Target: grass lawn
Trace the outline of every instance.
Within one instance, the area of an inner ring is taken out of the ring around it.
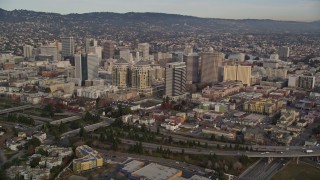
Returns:
[[[300,162],[298,165],[293,162],[290,163],[290,164],[281,171],[271,178],[271,180],[316,180],[320,178],[320,169],[318,169],[310,165]]]

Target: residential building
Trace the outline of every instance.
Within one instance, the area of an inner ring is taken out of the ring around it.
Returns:
[[[202,91],[202,95],[205,97],[213,99],[215,99],[231,95],[237,93],[239,93],[243,86],[242,82],[238,81],[226,81],[224,82],[216,83],[211,86],[211,87],[209,86],[205,87]]]
[[[248,112],[264,114],[269,115],[271,115],[277,112],[281,105],[278,100],[268,99],[260,98],[262,99],[258,99],[250,100],[244,103],[243,108],[243,110]]]
[[[290,55],[290,48],[288,47],[282,46],[284,47],[279,47],[278,52],[280,58],[288,58]]]
[[[149,63],[145,61],[139,61],[132,67],[131,72],[131,84],[132,88],[135,88],[141,94],[148,95],[152,95],[152,91],[151,82],[152,79],[151,74],[151,67]]]
[[[150,45],[147,43],[139,43],[138,46],[138,50],[141,54],[142,53],[143,60],[145,61],[149,60],[149,53]]]
[[[129,63],[125,60],[121,58],[122,59],[117,60],[113,67],[112,76],[112,85],[117,86],[119,87],[117,88],[125,88],[130,87],[131,79],[130,74]]]
[[[33,47],[29,45],[25,45],[24,47],[23,45],[23,50],[24,56],[25,58],[29,58],[32,57]]]
[[[310,90],[314,88],[315,84],[315,76],[311,76],[304,75],[300,76],[299,75],[298,86],[299,88],[308,89]]]

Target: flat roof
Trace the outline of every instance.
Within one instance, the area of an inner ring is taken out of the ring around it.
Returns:
[[[132,173],[133,176],[138,177],[143,177],[147,179],[157,180],[161,180],[168,179],[182,171],[172,168],[164,166],[155,163],[151,163],[146,166]]]
[[[145,163],[137,160],[133,160],[125,164],[123,168],[122,169],[126,171],[131,173],[140,169],[144,164]]]

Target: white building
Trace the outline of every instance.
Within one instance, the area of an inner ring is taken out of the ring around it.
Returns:
[[[77,96],[79,97],[83,97],[88,98],[95,99],[102,96],[107,94],[109,92],[117,92],[118,90],[119,89],[115,86],[111,86],[111,85],[109,86],[95,86],[85,87],[77,89]]]
[[[148,59],[149,61],[149,53],[150,45],[147,43],[139,43],[138,45],[138,49],[140,53],[142,53],[143,60],[147,61]]]
[[[88,54],[87,55],[88,72],[88,79],[91,80],[98,78],[98,73],[100,61],[99,56],[98,54],[90,53]]]
[[[53,61],[57,61],[58,59],[58,50],[56,46],[49,45],[51,46],[41,46],[40,49],[41,54],[46,55],[52,55],[53,57]]]
[[[24,57],[29,58],[32,56],[33,47],[29,45],[25,45],[24,47],[23,45],[23,49]]]
[[[72,37],[61,37],[62,49],[61,53],[62,57],[69,56],[73,56],[74,54],[74,49],[75,51],[74,44],[74,38]]]

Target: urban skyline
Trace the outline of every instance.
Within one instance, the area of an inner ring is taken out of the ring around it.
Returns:
[[[188,15],[207,18],[238,19],[268,19],[277,20],[300,21],[315,21],[320,20],[320,15],[319,11],[320,5],[320,1],[316,0],[282,0],[278,1],[274,0],[268,1],[264,0],[260,1],[246,0],[237,1],[235,0],[231,0],[224,2],[219,2],[216,0],[211,1],[207,0],[194,1],[190,0],[176,0],[172,1],[166,0],[162,1],[148,0],[150,1],[143,0],[133,1],[121,0],[117,1],[85,0],[78,1],[70,0],[66,2],[62,0],[52,1],[47,1],[44,4],[43,1],[35,0],[28,1],[27,5],[21,0],[1,0],[0,4],[2,8],[7,10],[24,9],[36,11],[51,12],[64,14],[75,13],[104,12],[115,12],[119,13],[136,12],[153,12]],[[64,7],[60,5],[64,3]]]

